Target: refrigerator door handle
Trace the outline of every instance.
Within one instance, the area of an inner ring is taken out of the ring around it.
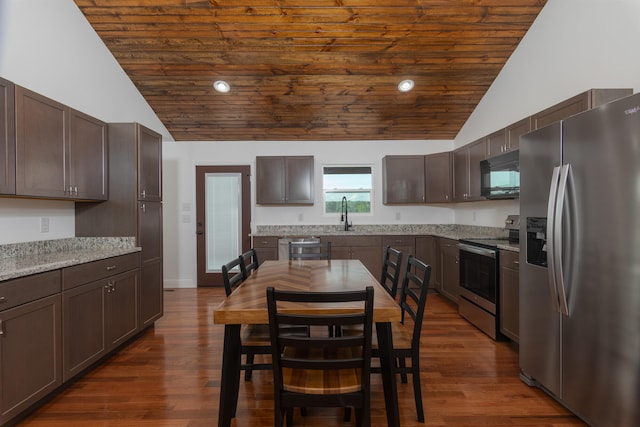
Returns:
[[[560,312],[556,280],[555,255],[555,229],[556,207],[561,166],[555,166],[553,171],[549,193],[547,213],[547,228],[546,232],[548,273],[548,282],[552,305],[555,312]]]
[[[569,176],[571,172],[571,164],[566,164],[562,166],[559,181],[554,223],[554,244],[554,268],[556,276],[556,286],[560,308],[560,312],[566,316],[569,316],[566,293],[566,288],[564,280],[563,261],[562,252],[563,254],[563,244],[562,221],[567,191],[567,187]]]

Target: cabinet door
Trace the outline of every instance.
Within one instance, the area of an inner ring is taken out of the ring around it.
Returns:
[[[440,238],[440,267],[442,290],[442,294],[453,302],[457,303],[460,295],[459,272],[459,253],[456,240]]]
[[[280,157],[266,156],[267,157],[258,156],[256,159],[256,204],[283,204],[286,202],[285,197],[285,164],[284,157]]]
[[[259,263],[260,264],[267,260],[278,260],[278,237],[272,236],[252,236],[252,246],[256,251]]]
[[[452,202],[452,152],[444,152],[425,156],[425,175],[426,179],[425,188],[425,201],[428,203]]]
[[[425,160],[424,156],[385,156],[382,163],[383,171],[383,204],[400,204],[425,203]]]
[[[106,291],[107,295],[107,340],[109,349],[115,348],[137,333],[139,329],[139,270],[136,269],[108,279]]]
[[[65,164],[68,158],[67,143],[68,137],[69,109],[63,105],[17,85],[15,89],[16,99],[16,194],[23,196],[62,198],[70,197],[68,179],[65,169]]]
[[[162,232],[162,202],[139,202],[138,217],[138,244],[142,247],[141,260],[140,305],[140,326],[145,328],[163,315],[163,279],[162,264],[163,247]]]
[[[384,254],[384,250],[386,246],[390,246],[395,249],[401,251],[403,254],[402,264],[400,270],[400,275],[398,284],[399,288],[402,287],[408,262],[408,258],[410,254],[415,254],[415,236],[409,235],[392,235],[390,236],[382,236],[381,249],[381,253]]]
[[[492,157],[508,151],[507,134],[505,129],[502,129],[491,134],[486,137],[486,142],[487,148],[486,157]]]
[[[108,196],[107,141],[107,125],[103,122],[80,112],[70,109],[70,116],[69,161],[70,184],[73,188],[72,195],[76,198],[86,200],[106,200]]]
[[[137,129],[138,149],[138,199],[149,201],[162,201],[162,173],[161,169],[162,155],[162,136],[141,125],[136,124]]]
[[[376,279],[380,279],[382,268],[382,258],[379,245],[368,247],[359,246],[351,247],[352,253],[351,258],[360,260],[367,269]],[[332,250],[332,258],[338,258],[333,256],[333,247]]]
[[[4,79],[0,78],[0,194],[14,195],[16,190],[15,183],[15,114],[15,88],[14,84]]]
[[[438,241],[438,237],[432,236],[419,236],[415,238],[415,249],[416,257],[427,264],[431,266],[431,273],[429,287],[441,291],[441,288],[439,280],[439,264]]]
[[[9,420],[57,388],[62,382],[61,298],[59,294],[37,300],[0,313],[0,419],[2,425]]]
[[[292,204],[313,204],[314,200],[314,158],[311,156],[287,156],[285,159],[286,177],[285,182],[285,192],[286,202]]]
[[[469,145],[468,149],[469,163],[468,162],[469,186],[468,195],[466,199],[468,201],[486,200],[481,195],[481,179],[480,162],[486,158],[486,144],[484,139],[483,139]]]
[[[519,342],[519,254],[514,252],[504,251],[500,251],[500,301],[500,331],[515,342]]]
[[[108,345],[106,337],[106,294],[107,281],[100,280],[63,292],[63,311],[64,315],[63,322],[64,348],[63,352],[64,368],[64,382],[81,372],[108,352]]]
[[[468,159],[468,147],[463,147],[453,151],[453,167],[454,171],[453,176],[454,180],[453,193],[453,198],[455,202],[461,202],[466,200],[469,190]]]
[[[519,149],[519,142],[520,136],[525,134],[531,131],[531,119],[532,118],[528,117],[511,125],[506,128],[507,136],[507,146],[509,151]]]

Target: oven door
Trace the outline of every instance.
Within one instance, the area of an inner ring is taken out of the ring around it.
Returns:
[[[492,314],[496,315],[497,295],[497,250],[461,243],[459,245],[460,273],[461,295],[470,301],[476,304]]]

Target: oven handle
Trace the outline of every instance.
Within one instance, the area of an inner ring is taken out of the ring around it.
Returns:
[[[496,250],[480,247],[466,244],[462,243],[458,243],[458,248],[461,250],[492,258],[496,258]]]

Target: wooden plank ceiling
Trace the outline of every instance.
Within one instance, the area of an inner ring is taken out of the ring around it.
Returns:
[[[453,139],[492,83],[544,5],[546,0],[119,0],[74,0],[88,20],[176,141],[255,140],[360,140]],[[232,87],[226,95],[216,92],[211,85],[215,80],[226,80]],[[403,78],[415,80],[415,89],[401,94],[396,87]]]

